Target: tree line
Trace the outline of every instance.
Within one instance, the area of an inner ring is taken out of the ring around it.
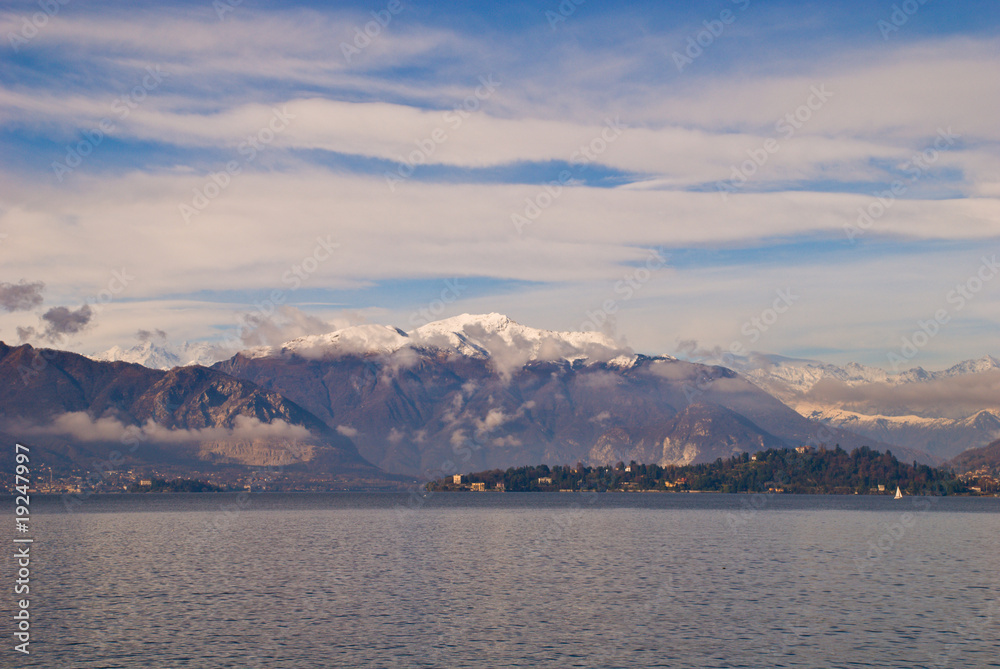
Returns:
[[[129,488],[128,492],[134,493],[139,492],[218,492],[223,491],[223,488],[207,482],[191,479],[184,479],[180,478],[169,481],[158,478],[152,478],[150,484],[144,485],[140,483],[133,483]]]
[[[914,462],[910,464],[901,463],[888,451],[882,453],[864,446],[847,452],[838,445],[834,448],[786,449],[771,449],[753,454],[745,453],[707,463],[678,466],[619,462],[614,466],[542,465],[484,471],[464,475],[458,483],[452,476],[427,483],[427,489],[433,491],[472,490],[474,483],[483,485],[476,488],[514,492],[553,491],[639,491],[774,492],[828,494],[893,494],[897,486],[907,495],[949,495],[969,492],[967,486],[949,471]]]

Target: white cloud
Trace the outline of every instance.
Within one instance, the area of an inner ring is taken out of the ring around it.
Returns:
[[[357,429],[349,426],[343,425],[338,425],[336,429],[338,433],[346,437],[351,438],[355,437],[360,433]]]
[[[364,88],[366,96],[285,96],[253,83],[244,98],[218,98],[201,89],[170,90],[169,84],[138,106],[115,132],[120,136],[197,147],[233,147],[268,124],[274,107],[285,108],[296,118],[274,141],[274,147],[321,149],[403,162],[438,129],[448,137],[420,157],[421,162],[473,167],[528,161],[571,160],[578,148],[600,137],[604,119],[617,117],[629,128],[599,156],[600,163],[657,179],[656,183],[674,188],[728,178],[732,168],[770,137],[778,137],[782,147],[754,179],[759,183],[826,178],[849,181],[885,176],[872,161],[903,162],[943,128],[953,127],[971,150],[977,143],[1000,141],[991,111],[1000,105],[996,40],[950,39],[879,50],[877,58],[858,52],[807,63],[797,73],[702,78],[698,87],[629,89],[624,101],[596,108],[588,90],[572,83],[559,87],[562,95],[578,95],[575,103],[586,111],[567,115],[564,104],[548,106],[526,96],[535,83],[530,72],[505,80],[467,119],[445,113],[478,87],[477,76],[493,75],[489,70],[428,86],[436,110],[426,109],[427,96],[386,95],[378,101],[379,78],[347,74],[330,80],[328,70],[344,71],[328,36],[334,25],[350,31],[345,19],[294,13],[269,21],[248,16],[218,25],[172,19],[157,22],[147,31],[126,30],[117,21],[62,23],[63,29],[44,32],[46,37],[91,45],[106,38],[114,48],[176,57],[178,42],[214,58],[196,65],[201,76],[222,77],[234,74],[212,59],[239,64],[246,78],[266,64],[265,74],[305,81],[325,77],[330,88]],[[90,128],[110,112],[108,94],[50,94],[36,89],[0,89],[0,121],[23,124],[61,124],[75,128]],[[454,53],[468,53],[476,47],[454,35],[426,32],[408,48],[405,33],[386,35],[374,42],[399,59],[444,48]],[[817,87],[833,95],[788,139],[783,139],[774,124],[803,105]],[[956,148],[946,159],[973,184],[996,180],[964,160],[967,148]],[[170,75],[176,80],[191,76],[195,65],[183,61],[166,67],[193,69]],[[233,34],[231,52],[219,48],[218,30]],[[150,34],[149,44],[123,35]],[[555,68],[566,75],[569,65],[557,62]],[[586,69],[586,64],[573,62],[573,70]]]
[[[918,39],[862,49],[852,44],[822,45],[811,58],[771,58],[730,72],[703,66],[674,78],[660,76],[673,44],[682,43],[689,25],[651,31],[641,16],[577,18],[553,40],[544,21],[527,33],[483,40],[429,25],[424,15],[404,13],[356,61],[347,64],[339,48],[367,13],[239,8],[220,22],[209,4],[199,10],[59,15],[30,45],[88,74],[86,88],[60,73],[8,80],[0,90],[0,127],[41,135],[59,145],[111,114],[111,101],[134,86],[146,67],[160,65],[170,76],[113,131],[119,139],[172,144],[178,158],[169,167],[145,168],[141,150],[124,173],[87,162],[60,184],[10,163],[0,175],[0,248],[8,281],[45,281],[50,303],[76,306],[107,291],[112,273],[124,268],[136,276],[67,346],[90,352],[131,337],[137,328],[159,328],[189,340],[235,330],[246,292],[278,293],[303,308],[287,274],[314,250],[317,238],[332,236],[341,248],[302,281],[303,290],[365,289],[385,280],[478,276],[533,284],[501,295],[465,296],[448,306],[452,313],[506,311],[526,324],[573,331],[603,302],[620,298],[612,287],[645,252],[643,248],[751,248],[774,240],[829,239],[845,253],[821,264],[786,262],[781,270],[747,261],[721,268],[664,270],[613,315],[637,351],[664,352],[680,337],[727,345],[772,289],[790,282],[812,291],[764,342],[772,350],[792,345],[880,352],[904,324],[924,316],[929,300],[962,275],[967,258],[944,247],[934,257],[857,259],[843,234],[872,196],[831,192],[779,192],[790,182],[851,182],[883,190],[891,173],[948,126],[962,137],[862,238],[992,243],[1000,236],[998,39]],[[462,168],[572,159],[578,147],[600,136],[604,119],[617,116],[626,127],[597,160],[639,178],[619,188],[587,188],[577,178],[519,235],[510,220],[543,192],[540,184],[399,183],[391,193],[384,179],[316,166],[311,148],[391,161],[405,158],[439,127],[448,134],[425,162]],[[296,117],[256,164],[248,165],[203,212],[184,225],[178,210],[247,136],[265,125],[277,105]],[[683,188],[729,178],[732,169],[776,133],[775,122],[804,103],[813,86],[825,86],[834,95],[773,154],[741,193],[724,200],[716,193],[683,192]],[[978,324],[956,325],[925,351],[929,357],[970,346],[978,356],[989,344],[992,298],[986,293],[966,311]],[[320,304],[258,332],[265,343],[322,330],[340,316],[338,304]],[[443,116],[493,72],[501,86],[457,128]],[[364,309],[372,322],[408,324],[409,307]],[[921,262],[919,289],[880,276],[886,266],[906,275],[906,263]],[[732,27],[734,41],[771,35],[747,17]],[[0,314],[0,335],[9,341],[26,314]],[[771,15],[788,31],[810,17],[784,11]],[[21,13],[0,13],[0,35],[20,28]],[[429,74],[412,79],[398,76],[399,65]],[[205,169],[204,150],[220,162]]]
[[[882,259],[861,274],[868,283],[849,289],[857,275],[844,227],[857,223],[858,209],[874,201],[870,196],[832,193],[767,193],[732,196],[727,204],[717,194],[586,188],[570,188],[519,237],[509,217],[538,187],[517,185],[406,184],[392,197],[379,179],[343,176],[316,169],[294,174],[243,174],[192,225],[183,225],[176,208],[197,180],[175,175],[130,175],[119,178],[86,177],[73,190],[44,187],[14,178],[0,183],[0,196],[9,206],[0,213],[0,228],[12,231],[4,241],[5,269],[13,279],[46,280],[50,302],[72,306],[99,297],[119,270],[136,278],[96,314],[94,327],[66,344],[80,351],[102,350],[142,328],[159,327],[187,340],[212,335],[219,328],[235,333],[239,313],[254,309],[251,305],[161,298],[206,290],[258,290],[263,298],[276,290],[287,300],[299,297],[282,278],[314,250],[317,237],[332,235],[341,246],[304,281],[300,290],[348,288],[399,277],[482,276],[559,285],[449,305],[454,313],[504,311],[529,325],[576,331],[587,320],[586,312],[621,297],[612,287],[648,254],[642,249],[755,244],[771,238],[826,235],[845,250],[839,261],[806,270],[819,276],[835,332],[859,324],[857,306],[873,303]],[[615,316],[637,351],[666,352],[676,336],[718,342],[719,332],[697,324],[736,319],[742,295],[755,285],[771,289],[786,283],[767,268],[748,265],[717,273],[675,269],[659,273]],[[935,240],[991,240],[1000,235],[1000,200],[980,198],[949,200],[899,200],[867,230],[861,241],[890,237]],[[641,300],[669,299],[671,313],[686,312],[683,322],[699,332],[677,332],[680,321]],[[27,314],[0,314],[0,335],[9,340]],[[384,310],[367,315],[370,321],[407,326],[409,310],[394,315]],[[940,259],[924,261],[944,289],[951,279]],[[336,304],[311,313],[327,323],[336,317]],[[99,263],[79,248],[101,249]],[[897,285],[892,294],[909,295],[913,288]],[[805,338],[827,339],[821,328]],[[629,316],[644,312],[649,321]],[[562,296],[549,302],[542,294]]]
[[[515,418],[515,416],[506,414],[500,409],[493,408],[489,410],[486,416],[482,419],[477,419],[476,423],[477,433],[481,434],[492,431]]]
[[[266,424],[254,417],[236,416],[233,427],[209,427],[196,429],[168,428],[149,420],[141,426],[129,426],[112,417],[93,418],[85,412],[68,412],[56,416],[46,425],[20,425],[19,430],[26,434],[65,436],[85,442],[102,441],[118,441],[162,443],[195,443],[199,442],[256,440],[297,442],[310,440],[312,436],[307,428],[291,424],[279,419]]]

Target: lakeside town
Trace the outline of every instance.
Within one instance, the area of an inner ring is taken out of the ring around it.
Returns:
[[[387,490],[402,489],[402,485],[394,485],[390,482],[359,479],[334,479],[324,473],[283,472],[264,469],[253,471],[238,469],[206,472],[176,469],[127,469],[97,472],[76,469],[65,473],[54,473],[49,467],[36,472],[30,491],[37,494],[122,494],[147,492],[156,489],[169,489],[171,483],[182,482],[202,484],[195,491],[298,492],[321,492],[351,490]],[[8,484],[9,492],[14,489]]]
[[[800,447],[745,453],[711,463],[658,466],[633,462],[604,466],[530,466],[451,475],[425,483],[426,490],[458,492],[676,492],[869,494],[873,495],[892,494],[898,485],[907,495],[926,494],[985,496],[1000,496],[1000,478],[992,467],[984,466],[959,474],[925,465],[901,464],[894,456],[863,448],[848,453],[842,449]],[[100,471],[78,469],[57,472],[48,466],[34,472],[30,492],[38,494],[117,494],[153,492],[325,492],[355,490],[404,490],[418,481],[333,478],[324,472],[287,471],[280,468],[230,468],[213,471],[198,471],[179,467],[161,468],[142,467]],[[13,481],[4,487],[13,492]]]
[[[986,468],[958,475],[951,471],[914,463],[903,464],[889,452],[883,453],[864,447],[848,452],[838,447],[831,449],[802,446],[794,449],[770,449],[751,454],[743,453],[709,463],[662,466],[620,462],[613,466],[534,466],[491,470],[463,475],[456,474],[427,483],[427,490],[434,491],[477,492],[699,492],[748,493],[952,495],[991,496],[1000,493],[1000,481]]]

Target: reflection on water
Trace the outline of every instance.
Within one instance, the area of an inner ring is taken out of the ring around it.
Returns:
[[[698,495],[440,494],[421,496],[343,493],[324,495],[178,495],[99,497],[68,515],[56,500],[37,499],[32,594],[33,644],[26,666],[53,667],[538,667],[1000,667],[1000,499],[890,500],[886,498]]]

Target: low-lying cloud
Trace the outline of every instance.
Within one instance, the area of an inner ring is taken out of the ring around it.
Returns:
[[[532,410],[535,406],[535,402],[531,400],[521,405],[512,413],[506,413],[500,408],[493,408],[489,410],[484,418],[475,420],[476,435],[480,437],[497,429],[508,423],[521,419],[524,415],[526,410]]]
[[[357,429],[350,426],[344,425],[339,425],[336,427],[336,431],[343,436],[350,438],[356,437],[360,433]]]
[[[240,336],[242,343],[247,346],[277,346],[296,338],[311,335],[325,334],[336,329],[334,325],[290,305],[283,305],[276,308],[273,314],[253,313],[245,318],[245,324]]]
[[[45,425],[18,425],[16,430],[25,435],[59,436],[83,442],[145,442],[171,444],[228,441],[255,441],[300,442],[310,440],[312,436],[308,429],[302,426],[290,424],[280,419],[265,423],[255,417],[237,416],[232,427],[211,427],[192,429],[166,427],[149,420],[141,425],[127,425],[113,417],[92,418],[87,412],[68,412],[57,416]]]
[[[619,344],[610,337],[597,333],[573,333],[543,332],[539,335],[514,323],[506,330],[495,332],[478,323],[466,323],[457,331],[448,333],[416,330],[410,333],[410,346],[449,349],[458,345],[468,347],[488,357],[496,372],[502,377],[507,378],[533,361],[549,362],[585,358],[590,362],[606,362],[620,356],[631,356],[633,352],[631,348]],[[576,338],[572,342],[567,336]]]
[[[962,418],[984,409],[1000,409],[1000,369],[981,373],[901,385],[892,385],[877,383],[860,386],[850,386],[838,380],[826,378],[816,383],[804,396],[809,401],[824,404],[835,404],[845,409],[862,413],[879,413],[887,415],[899,415],[914,414],[931,417]]]

